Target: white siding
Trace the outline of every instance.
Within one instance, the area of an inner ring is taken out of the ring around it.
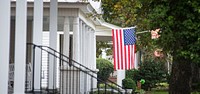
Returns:
[[[41,85],[43,87],[47,87],[47,85],[48,79],[47,81],[48,75],[48,56],[47,52],[43,51],[42,54],[42,72],[41,76],[42,80],[40,81],[42,82]],[[49,32],[43,32],[42,41],[42,45],[45,46],[49,46]]]
[[[42,54],[42,72],[41,77],[42,81],[41,86],[46,88],[47,86],[48,79],[47,81],[48,77],[48,56],[47,52],[43,51]],[[45,32],[47,31],[43,32],[42,45],[45,46],[49,46],[49,32]],[[57,80],[56,79],[57,82],[56,87],[59,87],[60,74],[58,73],[60,72],[59,69],[59,59],[57,59],[57,69],[55,70],[57,70],[56,74],[57,72],[56,78]],[[57,32],[57,51],[59,51],[59,47],[60,49],[59,45],[60,41],[59,43],[60,39],[59,41],[59,35],[64,33],[60,32]]]

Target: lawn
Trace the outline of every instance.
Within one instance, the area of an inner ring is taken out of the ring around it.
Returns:
[[[166,91],[148,91],[146,92],[144,93],[146,94],[170,94]],[[193,92],[190,94],[200,94],[200,92]]]
[[[166,91],[148,91],[144,94],[168,94],[168,92]]]

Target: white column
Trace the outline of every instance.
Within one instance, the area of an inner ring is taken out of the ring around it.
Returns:
[[[125,70],[117,70],[117,84],[121,86],[122,86],[122,81],[125,77]]]
[[[83,46],[82,39],[82,29],[83,25],[82,27],[83,22],[80,20],[79,21],[79,36],[80,46],[79,44],[80,48],[79,46],[80,51],[79,55],[80,53],[80,62],[78,63],[83,64],[83,60],[81,59],[83,59],[82,52],[82,46],[83,48],[82,44]]]
[[[26,29],[27,23],[27,0],[17,0],[16,3],[16,20],[15,27],[16,25],[15,38],[15,60],[14,64],[15,62],[14,75],[14,94],[24,94],[25,90],[25,75],[26,59],[26,36],[27,32],[26,31],[27,27]]]
[[[83,26],[84,31],[83,32],[83,44],[84,42],[83,48],[84,46],[83,56],[84,64],[82,65],[87,66],[87,56],[88,58],[87,53],[87,32],[86,34],[87,30],[87,26],[85,23]],[[87,74],[85,73],[83,73],[84,77],[83,75],[84,79],[83,77],[84,81],[84,94],[87,90],[87,81],[88,83],[87,78]]]
[[[43,23],[43,0],[35,0],[34,3],[34,11],[33,26],[33,43],[37,45],[42,45],[42,39]],[[40,50],[37,48],[36,47],[35,54],[36,54],[35,57],[35,62],[33,63],[35,63],[34,67],[35,65],[34,74],[34,84],[33,82],[34,86],[34,91],[36,91],[40,90],[41,80],[41,72],[40,74],[41,70],[41,50]]]
[[[92,64],[93,62],[92,66],[93,65],[92,69],[96,69],[96,37],[95,32],[96,31],[92,30],[92,61],[93,59]]]
[[[51,43],[49,43],[50,47],[56,50],[57,46],[56,48],[57,44],[57,7],[58,9],[57,4],[57,0],[50,0],[50,28],[49,26],[50,30],[50,34],[49,32],[50,36],[50,38],[49,42]],[[49,55],[49,78],[48,89],[55,89],[56,87],[56,62],[55,57],[54,57],[51,55]]]
[[[78,61],[76,62],[80,63],[80,44],[79,37],[80,39],[79,34],[80,34],[79,31],[79,17],[74,17],[73,22],[73,60]]]
[[[86,60],[85,62],[86,58],[86,56],[85,52],[86,54],[85,48],[86,50],[86,42],[85,38],[86,32],[85,34],[86,30],[86,26],[84,22],[83,24],[82,31],[82,41],[83,45],[82,46],[83,52],[82,57],[83,55],[83,63],[82,63],[85,67],[86,65]]]
[[[93,66],[95,70],[96,68],[96,35],[94,30],[94,36],[93,34],[94,38],[93,42],[94,40],[94,46],[93,44],[94,48],[94,50],[93,48],[94,52],[93,55],[94,53],[93,57],[94,55],[94,66]]]
[[[81,25],[81,34],[80,34],[81,36],[80,40],[81,38],[81,64],[85,65],[85,60],[84,62],[85,58],[85,43],[84,39],[85,39],[84,35],[85,29],[85,23],[81,21],[80,25]],[[81,83],[80,84],[80,94],[84,92],[85,86],[85,79],[84,78],[85,76],[83,72],[81,72],[80,75],[80,82],[83,82]],[[82,23],[83,24],[81,24],[81,23]]]
[[[79,17],[74,17],[73,22],[73,60],[74,60],[79,63],[80,63],[80,44],[79,37],[80,39],[79,34],[80,34],[79,29]],[[74,89],[78,86],[77,85],[79,86],[79,79],[80,81],[79,77],[80,79],[79,75],[74,75],[74,79],[75,83],[73,84],[75,84],[72,88],[72,90],[77,90],[73,92],[76,92],[76,94],[80,93],[79,92],[79,87],[78,89]],[[75,70],[77,69],[73,70],[75,73],[79,71],[77,71]]]
[[[70,17],[66,16],[64,22],[64,32],[63,47],[63,54],[68,57],[69,57],[69,42],[70,38],[69,40],[70,33],[69,35],[70,29],[69,23],[70,24],[69,18]],[[62,69],[65,70],[60,72],[62,72],[61,77],[62,78],[61,81],[61,89],[60,94],[67,94],[68,92],[67,93],[68,84],[67,83],[69,82],[67,78],[68,76],[67,77],[68,73],[67,75],[68,72],[66,71],[67,67],[68,64],[65,62],[63,62]],[[62,58],[67,61],[69,60],[65,57]]]
[[[88,57],[88,66],[87,67],[91,69],[92,69],[92,29],[90,27],[88,30],[88,50],[89,48]]]
[[[79,44],[80,48],[79,46],[80,51],[79,55],[80,53],[80,62],[78,63],[83,64],[83,54],[82,56],[83,52],[83,40],[82,42],[83,38],[82,40],[83,36],[82,34],[83,32],[83,21],[81,20],[79,20],[79,36],[80,46]],[[79,93],[82,94],[80,92],[83,92],[83,88],[82,88],[84,84],[83,82],[84,82],[83,76],[84,76],[82,72],[80,72],[80,84],[79,85],[80,89],[79,87]]]
[[[9,46],[10,42],[10,0],[2,0],[0,4],[0,25],[1,29],[0,30],[0,46],[1,44],[0,49],[0,77],[1,75],[0,80],[0,94],[7,94],[8,92],[8,81],[9,77],[8,79],[9,67],[9,52],[10,44]]]
[[[92,69],[95,70],[97,73],[98,71],[96,69],[96,35],[94,30],[92,30],[92,58],[91,56],[92,60],[92,66],[93,64]],[[94,79],[93,77],[93,88],[96,88],[97,86],[97,79]],[[95,76],[97,77],[96,73]]]
[[[64,38],[63,43],[64,41],[63,46],[63,54],[68,57],[69,57],[69,43],[70,37],[69,39],[70,35],[69,33],[70,31],[70,27],[69,23],[70,25],[69,17],[67,16],[65,17],[64,26]],[[65,66],[68,64],[64,63]],[[63,59],[68,60],[66,58]]]
[[[87,59],[87,63],[86,68],[87,66],[90,70],[92,65],[91,64],[91,42],[90,38],[91,40],[90,35],[91,31],[90,33],[90,27],[87,27],[86,35],[87,45],[87,51],[86,49],[87,53],[86,52],[87,56],[86,54],[87,58],[85,59]],[[87,91],[92,90],[90,89],[91,85],[91,76],[87,75]],[[88,73],[92,73],[90,72],[88,71]]]
[[[86,50],[85,48],[86,54],[85,52],[86,56],[85,54],[86,58],[86,65],[85,66],[89,68],[90,68],[91,64],[90,66],[90,58],[91,60],[90,53],[91,49],[90,46],[91,48],[90,41],[90,37],[89,33],[90,35],[90,30],[89,26],[86,26],[86,29],[85,34],[86,32],[85,38],[86,44],[85,42],[86,46],[85,44]],[[86,73],[87,77],[86,75],[87,82],[86,80],[87,85],[86,83],[87,90],[86,88],[87,92],[90,90],[90,84],[91,86],[90,82],[91,80],[89,75],[87,74]],[[89,71],[88,70],[88,72],[89,72]]]
[[[85,54],[86,58],[85,56],[85,62],[86,64],[84,65],[88,67],[89,63],[89,59],[88,61],[89,57],[88,54],[89,56],[89,50],[91,49],[88,49],[90,45],[89,44],[89,35],[88,37],[89,33],[89,28],[90,27],[86,26],[85,31],[85,52],[86,50]]]

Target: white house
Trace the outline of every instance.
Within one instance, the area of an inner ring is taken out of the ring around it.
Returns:
[[[84,75],[84,72],[92,74],[91,71],[96,72],[96,40],[101,39],[111,40],[111,28],[120,28],[116,26],[105,22],[100,19],[91,17],[88,17],[88,14],[94,14],[94,11],[101,13],[100,7],[101,1],[85,0],[28,0],[1,0],[0,3],[0,48],[0,94],[8,94],[9,89],[10,85],[10,79],[13,79],[14,85],[12,82],[13,94],[25,94],[25,91],[28,89],[33,92],[41,92],[41,89],[45,88],[49,90],[59,89],[56,91],[62,94],[85,94],[92,90],[91,89],[96,87],[95,80],[90,76]],[[70,59],[62,58],[59,56],[62,54],[71,58],[80,64],[73,64],[74,68],[69,68]],[[51,54],[56,52],[49,51],[49,47],[43,48],[42,46],[48,46],[58,52],[61,53]],[[69,75],[69,73],[74,76],[71,79]],[[30,74],[28,78],[30,80],[27,80],[27,76],[30,71]],[[12,71],[12,76],[8,73]],[[44,51],[48,49],[48,53]],[[69,62],[65,63],[61,64],[61,62]],[[87,67],[87,68],[80,66],[82,65]],[[26,44],[28,43],[34,43],[32,44]],[[72,72],[76,75],[71,74]],[[28,84],[30,87],[27,87]]]

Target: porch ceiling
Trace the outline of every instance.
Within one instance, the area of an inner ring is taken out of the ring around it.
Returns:
[[[101,20],[98,20],[100,24],[101,25],[97,25],[96,28],[95,32],[96,30],[95,34],[96,34],[97,41],[112,41],[112,29],[117,28],[121,28],[121,27],[111,24]]]

